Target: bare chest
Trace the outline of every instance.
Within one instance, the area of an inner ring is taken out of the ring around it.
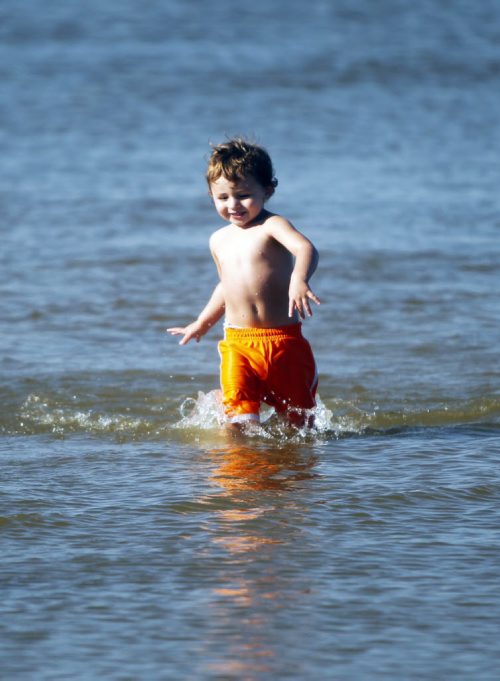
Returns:
[[[223,235],[217,244],[216,253],[219,262],[222,269],[239,270],[245,270],[249,268],[259,267],[282,268],[291,260],[290,254],[281,244],[264,232],[257,230],[240,230]]]

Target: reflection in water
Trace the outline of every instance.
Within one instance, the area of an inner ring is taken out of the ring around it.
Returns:
[[[213,481],[226,490],[285,490],[290,488],[300,481],[310,479],[316,476],[312,469],[317,461],[317,457],[304,453],[304,449],[296,445],[290,445],[285,448],[260,448],[243,443],[233,443],[223,448],[215,449],[208,453],[217,465],[213,475]]]
[[[224,490],[224,498],[232,503],[228,507],[215,511],[210,528],[212,547],[217,556],[219,566],[212,591],[213,595],[210,606],[212,611],[209,639],[205,642],[208,668],[212,673],[252,680],[258,674],[272,672],[275,656],[272,633],[279,624],[276,616],[307,592],[302,581],[298,584],[288,554],[295,549],[303,529],[290,526],[287,520],[287,509],[297,506],[297,497],[290,492],[298,488],[298,482],[313,479],[317,474],[313,471],[317,458],[302,447],[290,446],[275,449],[239,442],[208,451],[207,455],[214,464],[211,482]],[[221,639],[226,643],[226,652],[221,657]]]

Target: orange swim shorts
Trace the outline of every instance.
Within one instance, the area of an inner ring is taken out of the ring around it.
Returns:
[[[240,328],[226,327],[224,340],[219,343],[219,351],[221,359],[221,383],[225,413],[231,422],[259,419],[260,404],[263,402],[275,408],[278,413],[285,413],[290,409],[309,409],[315,406],[315,397],[318,381],[316,365],[309,342],[302,336],[301,322],[287,326],[269,329],[263,328]]]

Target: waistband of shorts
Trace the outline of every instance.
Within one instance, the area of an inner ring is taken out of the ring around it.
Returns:
[[[296,323],[279,327],[267,328],[245,327],[241,328],[227,327],[225,329],[225,338],[228,340],[233,340],[247,338],[301,338],[302,334],[301,330],[302,326],[301,322]]]

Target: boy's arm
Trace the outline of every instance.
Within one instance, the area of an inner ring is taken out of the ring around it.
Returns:
[[[180,327],[168,328],[167,331],[172,335],[181,335],[183,336],[179,343],[181,345],[185,345],[194,337],[198,343],[203,335],[207,333],[212,326],[223,316],[225,308],[224,299],[221,282],[215,288],[207,304],[195,321],[185,327]]]
[[[313,244],[287,221],[279,216],[275,216],[269,222],[271,235],[295,256],[295,264],[290,278],[289,295],[289,316],[291,317],[296,309],[302,319],[312,315],[310,300],[320,305],[320,300],[309,287],[309,279],[315,272],[319,259],[319,255]]]

